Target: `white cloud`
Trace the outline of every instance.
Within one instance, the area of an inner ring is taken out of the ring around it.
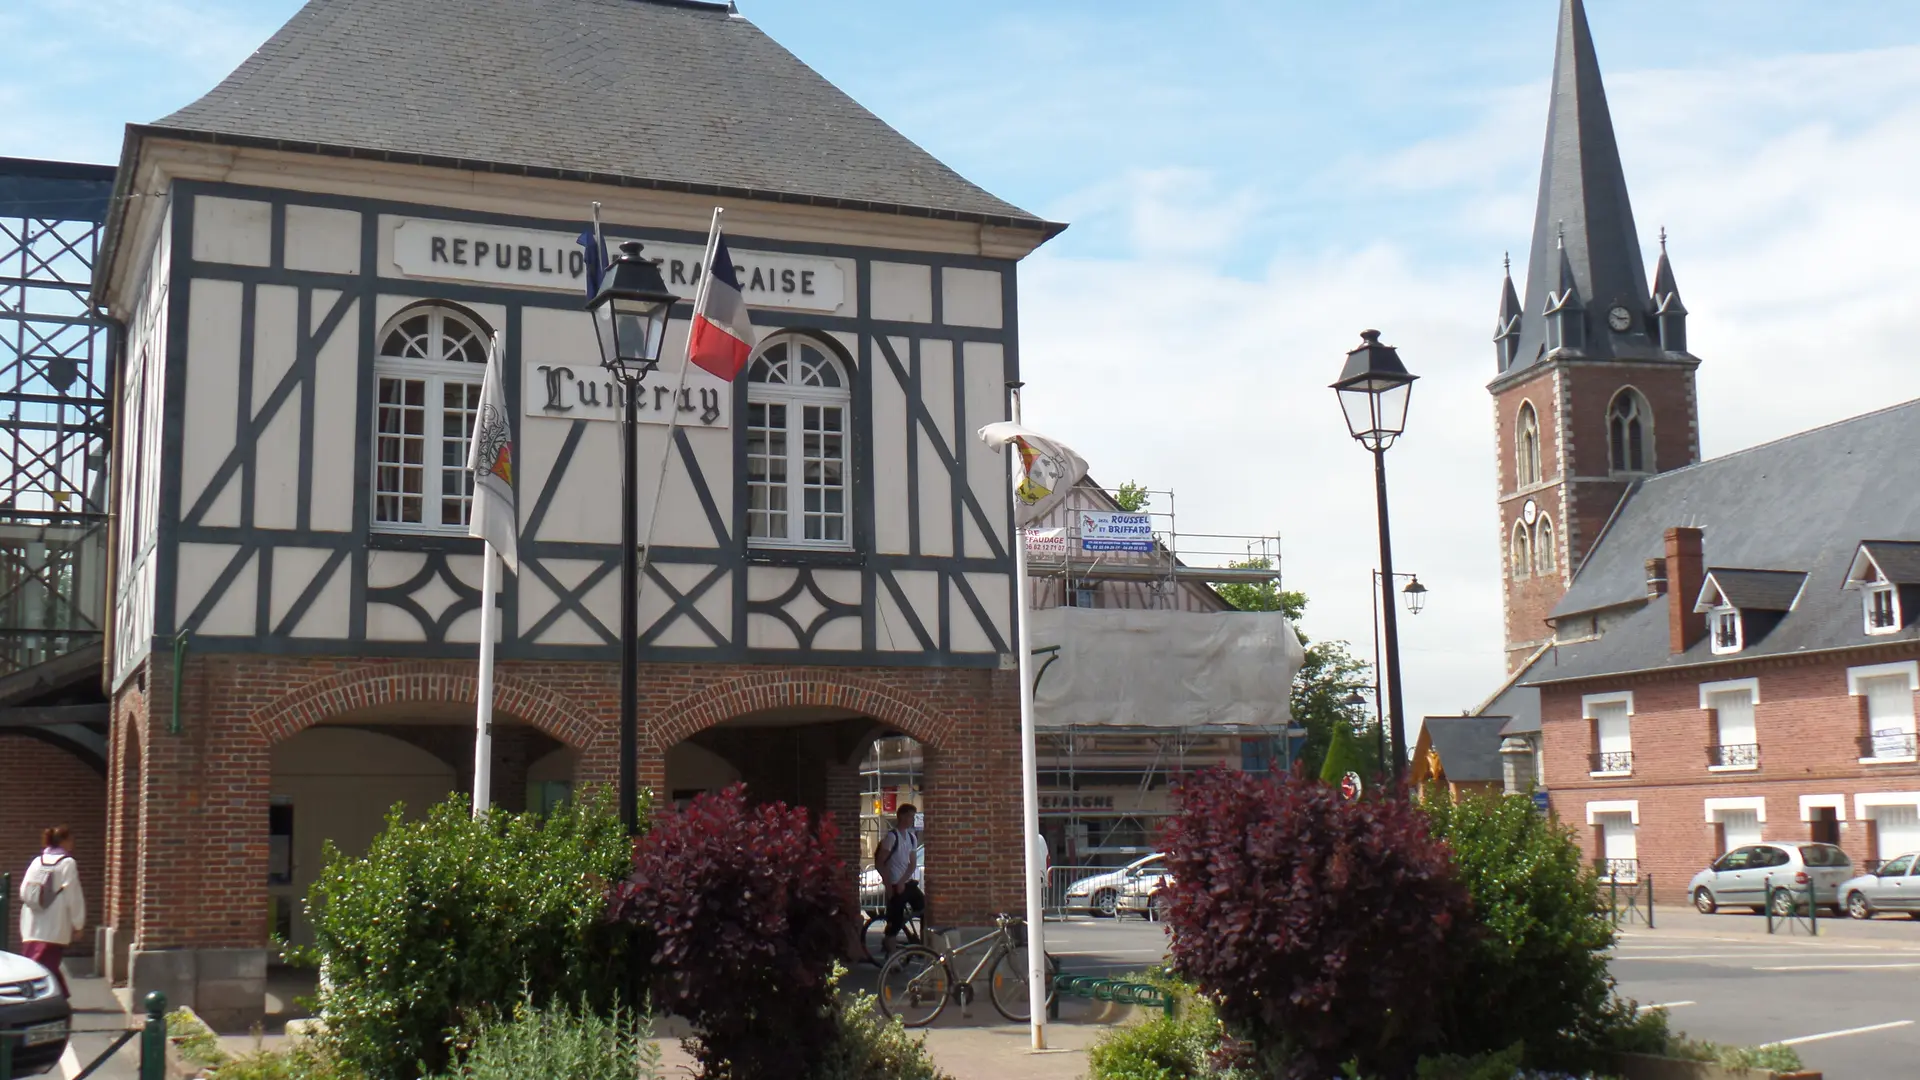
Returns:
[[[1426,614],[1401,620],[1409,715],[1449,713],[1478,703],[1504,674],[1489,398],[1496,252],[1526,246],[1545,85],[1490,96],[1481,119],[1455,137],[1424,141],[1394,158],[1399,175],[1443,190],[1442,210],[1468,239],[1444,258],[1419,258],[1375,236],[1310,257],[1278,256],[1251,277],[1217,270],[1239,235],[1254,235],[1261,200],[1192,170],[1127,173],[1068,201],[1131,220],[1135,251],[1122,259],[1065,258],[1042,250],[1023,265],[1023,358],[1028,422],[1079,447],[1106,483],[1134,480],[1177,490],[1181,532],[1283,533],[1287,586],[1309,592],[1308,630],[1370,650],[1368,570],[1376,565],[1370,461],[1347,437],[1329,384],[1361,327],[1377,326],[1419,375],[1407,438],[1388,454],[1397,568],[1418,572],[1432,590]],[[1703,443],[1711,456],[1920,395],[1910,327],[1920,290],[1919,106],[1913,106],[1920,52],[1884,51],[1756,62],[1731,68],[1624,75],[1614,80],[1615,120],[1641,225],[1666,222],[1698,356]]]

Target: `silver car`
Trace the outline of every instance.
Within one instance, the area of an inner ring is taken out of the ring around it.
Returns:
[[[1905,912],[1915,919],[1920,919],[1920,852],[1909,852],[1884,862],[1877,871],[1852,878],[1840,887],[1847,913],[1855,919],[1868,919],[1881,912]]]
[[[1776,916],[1790,914],[1799,895],[1811,884],[1816,904],[1839,910],[1842,883],[1853,876],[1850,858],[1837,846],[1819,843],[1769,842],[1733,848],[1692,878],[1688,894],[1699,912],[1710,914],[1722,907],[1748,907],[1757,913],[1771,905]]]
[[[1149,868],[1158,865],[1164,857],[1164,853],[1154,853],[1118,869],[1080,878],[1066,888],[1064,908],[1069,912],[1089,912],[1108,918],[1117,915],[1119,899],[1131,881]]]

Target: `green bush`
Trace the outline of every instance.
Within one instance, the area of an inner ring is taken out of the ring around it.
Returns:
[[[359,1080],[360,1075],[349,1066],[330,1055],[324,1048],[303,1040],[278,1050],[262,1050],[226,1059],[208,1070],[209,1080]]]
[[[443,1071],[449,1063],[449,1038],[469,1010],[516,1000],[524,990],[536,1000],[560,999],[607,1011],[620,1000],[628,956],[628,930],[606,919],[605,884],[628,873],[631,846],[607,799],[573,805],[543,817],[495,811],[475,822],[464,796],[455,796],[433,809],[426,821],[405,822],[397,806],[364,858],[347,858],[328,846],[326,867],[309,894],[309,911],[317,944],[305,953],[320,963],[322,978],[317,1000],[326,1051],[376,1080],[406,1080]]]
[[[1664,1055],[1694,1061],[1711,1062],[1728,1069],[1749,1069],[1779,1072],[1793,1072],[1803,1068],[1803,1061],[1792,1047],[1775,1044],[1754,1047],[1725,1045],[1703,1040],[1693,1040],[1679,1037],[1672,1040],[1664,1049]]]
[[[834,1036],[812,1080],[953,1080],[936,1066],[925,1047],[925,1036],[910,1036],[898,1018],[889,1020],[881,1014],[872,994],[840,992],[833,1007]],[[845,976],[845,968],[836,964],[830,981],[836,989]]]
[[[654,1080],[659,1077],[660,1049],[651,1039],[651,1023],[639,1015],[619,1008],[604,1016],[590,1009],[573,1009],[557,1002],[546,1008],[537,1007],[524,995],[509,1018],[471,1025],[461,1037],[463,1053],[458,1066],[451,1071],[448,1080]]]
[[[1611,1026],[1633,1017],[1617,1008],[1606,956],[1615,931],[1601,904],[1595,881],[1571,832],[1521,799],[1475,795],[1453,800],[1438,795],[1423,802],[1434,836],[1448,843],[1457,879],[1466,885],[1473,899],[1475,932],[1456,936],[1464,956],[1462,973],[1447,986],[1444,1046],[1455,1055],[1498,1054],[1517,1043],[1524,1043],[1529,1065],[1577,1069],[1591,1065]]]
[[[1497,1053],[1468,1056],[1442,1055],[1423,1058],[1416,1064],[1416,1080],[1513,1080],[1519,1074],[1524,1050],[1522,1045],[1516,1044]]]
[[[1089,1050],[1089,1076],[1094,1080],[1252,1080],[1244,1072],[1218,1065],[1214,1058],[1222,1043],[1222,1027],[1210,1003],[1196,994],[1193,986],[1157,968],[1127,979],[1153,984],[1174,998],[1176,1005],[1174,1012],[1158,1011],[1141,1023],[1107,1029]]]

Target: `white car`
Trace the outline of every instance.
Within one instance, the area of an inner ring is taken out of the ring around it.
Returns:
[[[1117,914],[1122,915],[1138,915],[1150,921],[1163,921],[1169,899],[1164,890],[1175,880],[1163,864],[1151,864],[1142,868],[1140,873],[1128,881],[1117,902]]]
[[[31,1076],[47,1072],[57,1065],[67,1046],[71,1017],[71,1007],[51,972],[36,962],[15,953],[0,951],[0,1030],[14,1043],[13,1066],[16,1076]]]
[[[1159,867],[1164,857],[1164,853],[1154,853],[1119,869],[1082,878],[1070,884],[1066,891],[1064,908],[1069,912],[1089,912],[1109,917],[1117,914],[1120,899],[1129,884],[1144,873],[1164,873]]]
[[[1810,885],[1816,904],[1838,910],[1841,904],[1842,883],[1854,877],[1849,856],[1835,845],[1808,842],[1766,842],[1733,848],[1692,878],[1688,892],[1697,910],[1708,915],[1723,907],[1748,907],[1757,913],[1771,906],[1775,915],[1788,915]]]
[[[1920,919],[1920,852],[1908,852],[1887,860],[1874,872],[1851,878],[1840,887],[1840,895],[1848,914],[1855,919],[1869,919],[1879,913],[1905,912],[1915,919]]]

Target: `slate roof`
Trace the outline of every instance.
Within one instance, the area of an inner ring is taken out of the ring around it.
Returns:
[[[1561,290],[1564,275],[1571,280],[1585,319],[1584,344],[1563,354],[1588,359],[1693,360],[1689,355],[1662,351],[1652,331],[1651,296],[1621,161],[1594,46],[1581,0],[1562,0],[1547,126],[1516,356],[1506,371],[1517,371],[1545,359],[1548,294]],[[1617,304],[1635,314],[1627,331],[1613,331],[1606,315]],[[1510,319],[1503,291],[1502,328]],[[1669,265],[1663,271],[1670,286],[1673,274]]]
[[[163,134],[194,133],[219,141],[354,153],[460,167],[629,182],[674,190],[824,204],[1033,228],[1051,235],[1060,229],[972,184],[875,116],[727,6],[683,0],[312,0],[209,94],[151,126]]]
[[[1799,571],[1761,570],[1708,567],[1706,574],[1727,604],[1739,610],[1786,612],[1792,609],[1795,600],[1800,594],[1807,575]]]
[[[1895,541],[1871,540],[1864,542],[1863,546],[1889,582],[1898,585],[1920,585],[1920,541]]]
[[[1619,673],[1920,639],[1914,620],[1894,634],[1869,638],[1864,633],[1860,593],[1842,588],[1859,543],[1868,537],[1920,542],[1920,468],[1920,399],[1641,480],[1627,495],[1552,614],[1565,641],[1540,656],[1520,681],[1527,685]],[[1707,566],[1793,570],[1808,575],[1796,608],[1760,640],[1731,656],[1715,658],[1704,638],[1683,654],[1669,655],[1667,597],[1648,603],[1645,593],[1644,561],[1664,556],[1664,532],[1675,525],[1700,527]],[[1601,612],[1603,634],[1588,640],[1575,639],[1574,616]]]
[[[1436,716],[1423,718],[1423,724],[1431,747],[1438,754],[1446,779],[1452,783],[1503,780],[1503,773],[1498,751],[1502,738],[1501,731],[1510,718],[1503,716]]]

